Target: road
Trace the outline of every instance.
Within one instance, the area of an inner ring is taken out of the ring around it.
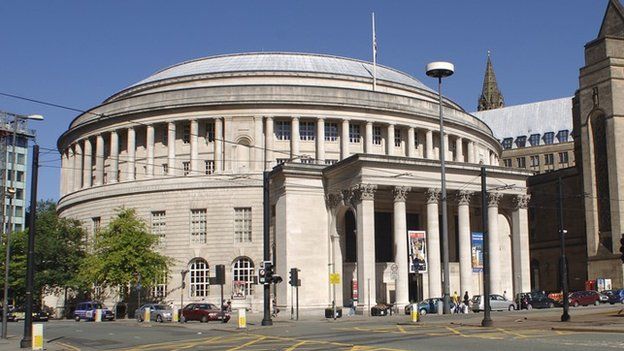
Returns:
[[[88,350],[284,350],[292,351],[325,350],[473,350],[477,351],[490,350],[585,350],[598,347],[602,350],[623,349],[624,318],[616,319],[619,306],[601,306],[572,309],[573,327],[602,325],[622,331],[608,333],[596,331],[556,330],[551,328],[572,325],[556,322],[561,309],[534,311],[492,313],[495,327],[485,329],[478,326],[481,316],[475,314],[444,316],[428,316],[419,324],[410,324],[408,316],[368,317],[360,316],[330,321],[315,317],[304,317],[299,321],[290,321],[287,315],[277,319],[272,327],[260,327],[259,322],[261,316],[250,316],[252,323],[247,330],[238,330],[235,323],[199,323],[173,324],[141,323],[131,320],[98,323],[66,321],[52,321],[45,324],[45,339],[49,350],[89,351]],[[20,322],[9,325],[9,334],[19,335],[23,326]]]

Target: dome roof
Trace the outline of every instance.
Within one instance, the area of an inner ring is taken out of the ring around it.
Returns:
[[[261,53],[247,53],[212,56],[184,62],[168,67],[129,87],[132,88],[140,85],[173,78],[204,74],[234,72],[256,72],[261,71],[280,72],[302,72],[344,75],[372,79],[373,69],[373,64],[369,62],[334,56],[317,54],[265,52]],[[376,74],[378,80],[401,84],[429,91],[433,91],[418,80],[407,74],[387,67],[377,65]]]

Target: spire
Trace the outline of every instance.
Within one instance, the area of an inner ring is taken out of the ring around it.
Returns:
[[[598,35],[598,39],[607,36],[617,37],[621,38],[624,37],[624,8],[619,0],[609,0],[607,7],[600,30]]]
[[[482,93],[479,99],[478,104],[478,111],[488,110],[493,109],[499,108],[504,106],[504,100],[502,95],[498,87],[490,55],[490,51],[488,49],[486,68],[483,84]]]

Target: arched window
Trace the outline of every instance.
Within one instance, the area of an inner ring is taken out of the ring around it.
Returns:
[[[233,282],[232,286],[233,290],[233,297],[237,298],[243,298],[248,295],[253,293],[253,287],[255,278],[254,265],[252,260],[246,257],[239,257],[234,260],[232,264],[232,276]]]
[[[204,297],[208,295],[209,285],[209,265],[204,259],[200,258],[196,258],[191,261],[189,265],[190,283],[189,287],[191,292],[189,293],[191,297]]]

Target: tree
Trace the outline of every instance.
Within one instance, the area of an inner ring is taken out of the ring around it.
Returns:
[[[149,284],[162,277],[163,273],[168,274],[171,263],[171,259],[159,253],[154,249],[159,239],[149,232],[146,224],[136,216],[136,211],[132,209],[121,208],[116,210],[116,216],[107,226],[96,233],[93,244],[93,250],[85,260],[80,270],[80,279],[85,284],[93,284],[105,288],[118,288],[122,299],[127,300],[129,293],[128,284],[136,285],[137,275],[141,275],[141,280]]]

